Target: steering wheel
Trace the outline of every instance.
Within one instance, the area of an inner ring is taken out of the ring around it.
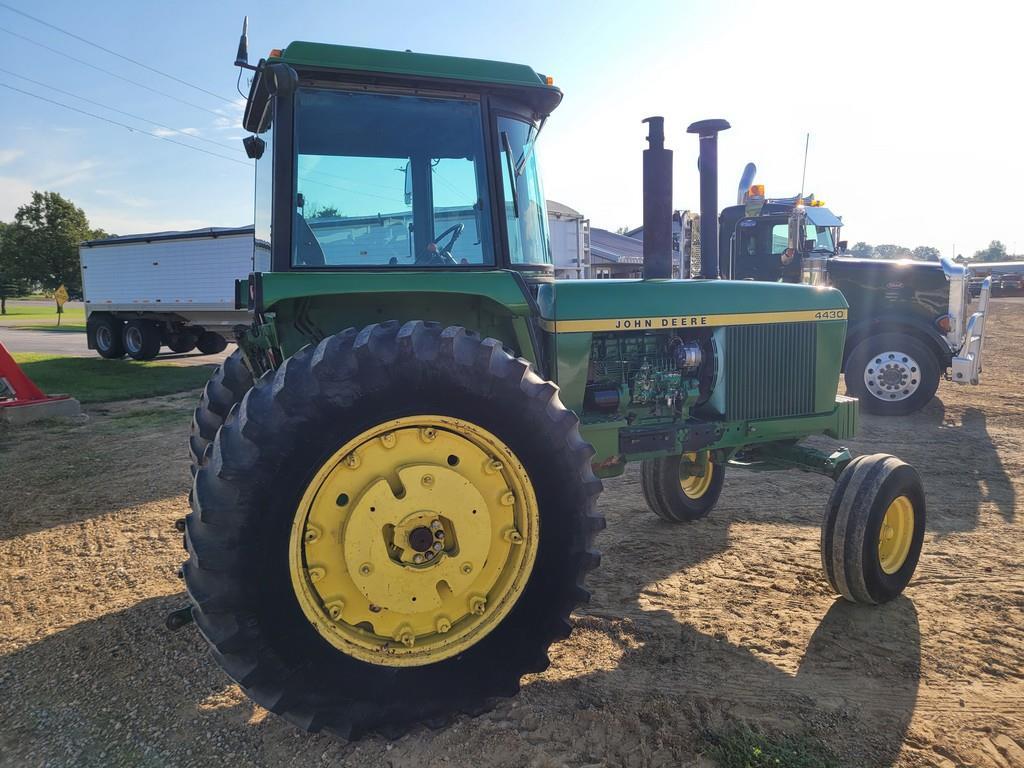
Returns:
[[[457,265],[458,263],[450,252],[466,227],[464,223],[453,225],[434,237],[433,245],[435,249],[422,256],[417,256],[415,263],[419,265]],[[447,244],[442,247],[438,243],[446,237],[450,237]]]

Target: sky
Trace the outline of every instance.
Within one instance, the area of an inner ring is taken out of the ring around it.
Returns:
[[[713,117],[728,119],[733,127],[720,137],[720,205],[732,204],[743,165],[752,160],[769,196],[791,196],[799,191],[806,136],[811,133],[806,186],[845,219],[847,240],[937,247],[944,255],[971,254],[998,238],[1014,253],[1024,253],[1019,197],[1024,168],[1020,42],[1024,5],[1017,3],[822,2],[801,4],[737,2],[394,2],[301,2],[281,3],[180,0],[173,4],[119,0],[1,2],[211,92],[204,93],[88,45],[0,6],[0,83],[186,144],[186,148],[0,86],[0,219],[9,221],[34,190],[59,191],[84,209],[93,225],[118,234],[252,223],[252,169],[241,148],[241,109],[233,60],[243,15],[249,14],[250,61],[295,39],[514,61],[553,77],[566,96],[545,127],[539,146],[547,196],[583,212],[597,228],[641,224],[641,153],[645,145],[644,116],[665,115],[667,144],[674,152],[674,208],[698,208],[697,140],[684,132],[690,121]],[[107,108],[155,121],[161,128]]]

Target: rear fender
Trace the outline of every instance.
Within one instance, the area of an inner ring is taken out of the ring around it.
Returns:
[[[899,316],[883,316],[852,323],[848,328],[843,357],[843,367],[844,373],[847,360],[853,349],[864,340],[872,336],[884,333],[904,333],[917,339],[933,352],[941,370],[949,368],[952,361],[952,353],[943,335],[932,324]]]

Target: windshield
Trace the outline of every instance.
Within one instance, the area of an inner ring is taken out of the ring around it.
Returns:
[[[552,263],[546,206],[539,172],[535,143],[539,130],[534,124],[507,117],[498,117],[498,127],[500,144],[503,193],[505,204],[504,212],[508,233],[511,264],[527,264],[548,265]]]
[[[423,267],[494,264],[486,194],[486,173],[480,103],[476,101],[300,88],[296,101],[295,126],[296,162],[295,217],[292,260],[294,267],[350,266],[355,267]]]
[[[805,227],[805,240],[812,252],[820,252],[835,253],[833,233],[831,227],[819,226],[807,223]],[[772,227],[772,255],[781,255],[788,246],[788,223],[776,224]]]

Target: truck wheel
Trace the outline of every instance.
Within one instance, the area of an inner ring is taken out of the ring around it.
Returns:
[[[881,415],[905,415],[918,411],[933,398],[938,387],[941,372],[934,353],[916,338],[902,333],[883,333],[868,338],[858,344],[850,354],[846,364],[844,376],[848,391],[859,398],[862,407],[868,412]]]
[[[724,484],[724,466],[708,462],[704,475],[689,474],[685,469],[698,459],[695,452],[682,455],[669,456],[643,460],[641,466],[641,487],[649,509],[663,519],[672,522],[683,522],[692,521],[705,517],[717,502]]]
[[[904,590],[914,573],[921,551],[925,527],[925,497],[920,478],[914,468],[891,455],[876,454],[856,458],[845,468],[833,490],[826,509],[821,541],[822,563],[832,588],[852,603],[877,604],[892,600]]]
[[[206,354],[216,354],[224,351],[227,345],[227,341],[219,334],[209,331],[204,331],[198,338],[196,345],[201,353]]]
[[[242,400],[246,393],[254,384],[252,373],[246,365],[241,349],[236,349],[214,372],[204,389],[198,406],[194,412],[189,441],[191,464],[193,475],[202,462],[207,446],[211,443],[233,407]]]
[[[91,337],[92,345],[97,351],[101,357],[108,359],[118,359],[123,357],[125,353],[123,338],[123,323],[115,318],[107,315],[96,317],[90,317],[87,327],[87,332]]]
[[[132,320],[125,323],[122,334],[124,350],[131,357],[136,360],[149,360],[155,358],[159,353],[161,345],[161,335],[157,326],[149,321],[139,320]]]
[[[392,733],[422,721],[439,722],[458,712],[482,712],[493,698],[516,694],[523,674],[547,668],[549,644],[569,636],[571,610],[589,598],[582,577],[600,561],[590,542],[604,522],[594,509],[601,485],[591,471],[592,448],[580,438],[577,417],[560,403],[557,387],[536,375],[526,361],[510,356],[498,341],[433,323],[393,321],[335,334],[287,359],[267,385],[253,388],[219,431],[208,460],[198,471],[185,533],[189,556],[183,571],[197,624],[222,668],[258,703],[308,731],[326,730],[349,740],[377,727]]]
[[[183,332],[184,333],[173,334],[168,337],[166,345],[169,349],[176,353],[188,353],[195,349],[197,344],[197,338],[194,334]]]

